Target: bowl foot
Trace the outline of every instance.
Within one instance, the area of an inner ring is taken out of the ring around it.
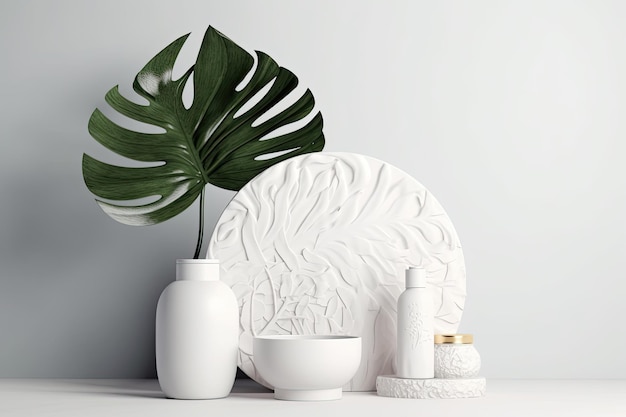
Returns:
[[[338,400],[342,398],[342,388],[325,389],[317,390],[295,390],[275,388],[274,398],[279,400],[302,401],[321,401]]]

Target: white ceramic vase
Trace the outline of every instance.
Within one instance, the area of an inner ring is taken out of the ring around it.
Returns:
[[[210,259],[178,259],[176,266],[176,281],[168,285],[159,298],[156,314],[156,361],[159,383],[166,397],[180,399],[214,399],[228,396],[233,386],[237,367],[239,324],[238,305],[235,295],[229,287],[219,279],[219,261]]]

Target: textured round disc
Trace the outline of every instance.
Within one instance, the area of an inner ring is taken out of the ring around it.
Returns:
[[[456,333],[463,311],[466,284],[464,260],[459,240],[450,220],[441,206],[427,189],[403,171],[376,159],[352,153],[313,153],[289,159],[266,170],[241,189],[229,204],[218,221],[209,245],[208,257],[221,260],[221,279],[231,286],[240,303],[240,368],[254,380],[269,386],[256,371],[252,349],[253,336],[277,334],[333,334],[361,336],[363,344],[362,364],[354,377],[344,389],[356,391],[374,390],[377,375],[394,373],[396,342],[396,302],[404,287],[405,269],[409,266],[424,266],[435,303],[435,333]]]
[[[406,379],[393,376],[378,376],[376,385],[378,396],[401,398],[424,399],[446,399],[475,398],[484,396],[486,389],[486,379],[481,377],[454,379],[441,379],[437,378],[427,379]]]

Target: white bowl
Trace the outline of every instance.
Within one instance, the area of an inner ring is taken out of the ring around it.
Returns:
[[[256,337],[253,343],[253,352],[255,365],[262,378],[274,386],[275,399],[309,401],[342,399],[342,386],[350,381],[358,369],[361,359],[361,337],[329,335],[330,336],[312,335],[277,335]]]

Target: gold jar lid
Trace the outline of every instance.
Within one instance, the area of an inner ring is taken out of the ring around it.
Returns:
[[[435,334],[434,337],[434,344],[473,344],[473,334]]]

